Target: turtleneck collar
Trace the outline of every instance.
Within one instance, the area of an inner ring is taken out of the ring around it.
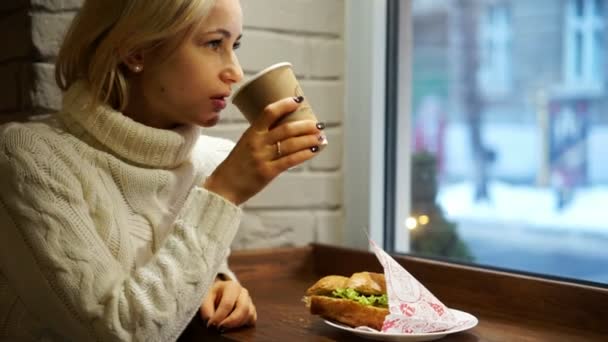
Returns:
[[[83,82],[77,82],[70,87],[63,97],[63,108],[59,115],[65,120],[74,121],[107,148],[122,158],[145,166],[159,168],[174,168],[190,158],[192,150],[201,132],[199,126],[182,126],[170,130],[153,128],[134,121],[130,118],[106,105],[101,105],[92,110],[86,108],[92,96]]]

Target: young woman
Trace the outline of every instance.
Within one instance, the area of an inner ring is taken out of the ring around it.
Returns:
[[[86,0],[67,34],[57,60],[56,73],[59,86],[65,91],[62,110],[44,122],[4,125],[0,132],[0,340],[112,341],[117,340],[160,341],[175,340],[197,312],[211,325],[225,329],[256,323],[256,311],[250,296],[226,266],[226,257],[242,216],[239,206],[261,190],[280,173],[313,157],[323,136],[323,124],[310,121],[287,123],[271,129],[273,122],[298,108],[301,98],[287,98],[269,105],[236,143],[201,135],[201,127],[215,126],[234,85],[244,77],[235,53],[241,41],[242,17],[239,0]]]

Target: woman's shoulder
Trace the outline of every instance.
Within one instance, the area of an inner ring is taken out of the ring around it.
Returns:
[[[83,159],[69,135],[57,122],[44,120],[39,122],[13,123],[0,126],[0,178],[6,181],[0,188],[4,192],[3,197],[18,193],[27,196],[36,191],[74,191],[75,187],[84,177],[89,177],[89,173],[83,172]],[[27,184],[28,191],[24,190],[24,184]]]
[[[28,154],[31,158],[42,159],[49,159],[53,151],[60,150],[62,145],[66,145],[66,140],[62,130],[53,117],[49,117],[43,120],[32,122],[11,122],[0,126],[0,152],[5,158],[17,155]]]

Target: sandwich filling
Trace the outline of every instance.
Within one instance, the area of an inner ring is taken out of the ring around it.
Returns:
[[[377,295],[365,295],[351,288],[339,288],[331,292],[331,297],[352,300],[366,306],[373,306],[377,307],[388,308],[388,299],[387,294]]]
[[[385,318],[389,314],[388,305],[388,297],[384,275],[380,273],[364,272],[357,272],[348,277],[337,275],[330,275],[323,277],[307,290],[304,300],[309,308],[311,314],[319,315],[326,319],[339,322],[352,327],[365,326],[381,331]]]

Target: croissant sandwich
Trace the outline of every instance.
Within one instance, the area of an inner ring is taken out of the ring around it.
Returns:
[[[367,326],[379,330],[381,329],[385,318],[389,313],[388,306],[388,298],[386,292],[386,282],[383,274],[367,272],[353,273],[350,278],[342,276],[332,275],[323,277],[308,289],[304,301],[312,314],[318,315],[326,319],[339,322],[352,327]]]

